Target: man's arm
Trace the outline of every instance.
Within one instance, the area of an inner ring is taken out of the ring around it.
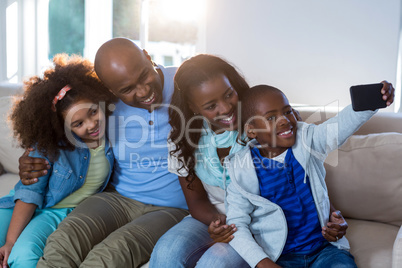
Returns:
[[[23,154],[19,159],[19,174],[21,182],[25,185],[30,185],[38,182],[38,178],[43,176],[47,174],[48,170],[50,167],[49,163],[46,159],[34,157],[29,157],[29,153],[35,149],[29,148]]]

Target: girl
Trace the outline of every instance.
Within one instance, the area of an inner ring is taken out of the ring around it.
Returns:
[[[222,164],[224,157],[244,147],[237,142],[240,107],[238,103],[248,91],[249,87],[245,80],[234,67],[219,57],[203,54],[189,59],[180,66],[175,76],[175,91],[172,98],[169,116],[172,129],[170,137],[171,142],[169,170],[178,175],[192,217],[187,217],[167,232],[158,242],[151,256],[150,267],[192,267],[196,265],[200,267],[248,267],[247,263],[227,244],[233,237],[236,227],[226,225],[226,219],[224,201],[226,187],[229,182],[229,177],[225,176]],[[326,233],[326,239],[332,239],[336,240],[335,236],[343,237],[345,225],[339,232],[331,230]],[[332,215],[332,221],[343,223],[343,218]]]
[[[104,138],[105,132],[106,118],[101,106],[106,106],[115,100],[113,95],[105,88],[96,75],[90,62],[78,56],[69,57],[63,53],[54,57],[54,67],[45,71],[43,78],[36,76],[25,82],[25,91],[23,97],[14,104],[10,117],[14,131],[14,135],[19,141],[22,148],[36,148],[30,155],[47,159],[50,167],[49,172],[44,176],[39,178],[39,182],[32,185],[26,186],[18,182],[10,194],[0,199],[0,260],[3,266],[18,267],[34,267],[42,255],[47,237],[55,230],[60,222],[83,200],[87,197],[101,191],[105,188],[110,177],[113,165],[114,157],[108,141]]]

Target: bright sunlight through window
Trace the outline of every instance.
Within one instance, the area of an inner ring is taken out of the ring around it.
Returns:
[[[159,0],[158,2],[159,12],[165,16],[170,20],[175,20],[183,22],[194,21],[199,20],[201,16],[204,9],[205,4],[205,0],[172,0],[168,1],[164,0]]]

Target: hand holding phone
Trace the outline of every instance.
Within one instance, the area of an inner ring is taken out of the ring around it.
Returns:
[[[385,108],[387,105],[387,100],[384,100],[381,91],[384,85],[383,83],[375,83],[377,84],[372,84],[358,85],[350,87],[350,92],[353,110],[355,111],[374,110],[381,108]]]

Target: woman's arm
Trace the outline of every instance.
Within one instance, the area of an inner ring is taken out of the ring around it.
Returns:
[[[8,257],[10,254],[11,250],[15,243],[17,239],[31,219],[37,206],[34,204],[26,203],[20,200],[17,200],[15,205],[9,227],[6,238],[6,243],[0,249],[0,260],[2,261],[3,267],[7,264]]]
[[[180,182],[190,213],[192,217],[202,222],[208,226],[212,221],[219,219],[219,214],[220,214],[213,204],[212,205],[202,184],[199,178],[197,176],[191,184],[188,188],[189,183],[185,177],[179,177]]]
[[[327,241],[332,242],[336,242],[337,240],[342,238],[346,233],[346,231],[348,227],[348,225],[346,221],[339,210],[335,209],[331,202],[330,205],[330,210],[329,221],[326,226],[322,227],[322,234]]]
[[[216,242],[229,242],[233,238],[232,234],[236,231],[235,225],[226,225],[226,215],[219,213],[215,206],[211,203],[205,190],[199,178],[197,176],[191,184],[191,189],[188,188],[189,183],[185,177],[178,177],[191,215],[194,218],[209,226],[208,231],[212,239]]]

